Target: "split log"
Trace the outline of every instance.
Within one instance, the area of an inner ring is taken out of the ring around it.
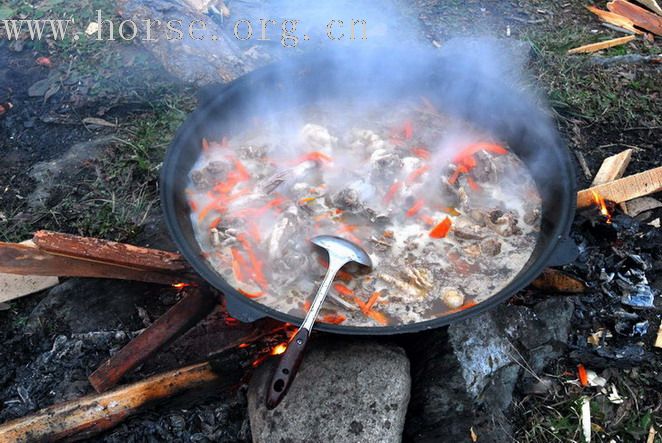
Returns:
[[[632,41],[636,38],[634,35],[628,35],[630,36],[621,37],[600,42],[591,44],[584,45],[579,47],[568,50],[568,54],[587,53],[592,53],[601,50],[628,43]]]
[[[537,279],[532,282],[532,286],[537,289],[566,293],[584,293],[587,288],[585,283],[577,278],[556,269],[549,268],[544,270],[542,274]]]
[[[170,285],[188,280],[188,276],[182,274],[148,271],[141,269],[132,269],[124,267],[50,254],[39,249],[33,244],[0,243],[0,272],[9,274],[24,275],[74,277],[108,278]]]
[[[224,361],[223,365],[212,362],[204,362],[154,376],[140,382],[121,387],[103,394],[96,394],[59,404],[43,409],[32,415],[0,425],[0,442],[50,442],[66,439],[83,439],[112,428],[130,416],[149,405],[195,389],[216,387],[220,393],[222,388],[229,388],[237,384],[241,377],[245,375],[246,362],[235,358],[234,360]]]
[[[5,302],[38,292],[59,284],[59,278],[48,276],[20,275],[16,275],[0,273],[0,302]]]
[[[593,180],[591,186],[601,185],[615,180],[621,178],[630,162],[633,149],[628,149],[620,153],[609,157],[604,160]]]
[[[106,361],[90,375],[88,379],[97,392],[104,392],[116,385],[123,376],[143,363],[160,349],[169,344],[194,326],[210,313],[218,303],[217,299],[210,291],[199,288],[189,288],[182,299],[139,335]]]
[[[593,191],[605,199],[616,203],[620,203],[651,194],[662,191],[662,167],[658,167],[653,169],[636,174],[607,183],[589,188],[578,192],[577,197],[577,207],[581,209],[589,207],[593,204]]]
[[[596,7],[592,6],[585,6],[589,11],[598,16],[598,18],[602,21],[624,29],[637,34],[643,34],[643,32],[635,27],[633,22],[629,19],[618,14],[600,9]]]
[[[182,272],[188,270],[188,265],[180,254],[130,245],[96,238],[84,237],[48,231],[39,231],[34,234],[33,241],[39,248],[51,254],[62,255],[69,257],[135,268],[158,271]]]
[[[647,30],[659,36],[662,36],[662,17],[659,16],[625,0],[614,0],[607,3],[607,8],[612,12],[625,17],[634,23],[634,25]]]

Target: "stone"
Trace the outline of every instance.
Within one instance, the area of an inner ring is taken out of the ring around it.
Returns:
[[[364,442],[368,441],[397,442],[401,440],[410,393],[409,360],[401,348],[368,340],[351,340],[342,338],[330,337],[321,342],[317,339],[311,343],[296,378],[283,402],[274,410],[268,411],[265,405],[266,391],[275,363],[275,359],[259,368],[251,381],[248,391],[248,403],[253,442]]]

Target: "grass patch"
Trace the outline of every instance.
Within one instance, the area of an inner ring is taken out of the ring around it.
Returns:
[[[600,40],[585,27],[570,27],[564,29],[548,31],[531,31],[525,37],[532,43],[536,56],[532,64],[534,72],[539,82],[546,91],[552,105],[561,116],[584,120],[593,124],[616,125],[623,127],[648,126],[659,126],[662,122],[662,107],[657,99],[662,91],[658,73],[655,68],[643,65],[625,65],[608,67],[593,65],[588,62],[589,55],[567,55],[566,51],[573,47]],[[630,51],[628,46],[607,50],[602,56],[622,55]]]

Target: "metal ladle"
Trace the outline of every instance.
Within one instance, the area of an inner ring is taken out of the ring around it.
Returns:
[[[332,283],[338,271],[347,263],[354,262],[372,269],[372,262],[368,254],[359,246],[349,241],[336,236],[322,235],[311,239],[312,243],[326,250],[329,256],[329,263],[327,272],[298,331],[289,342],[286,350],[283,354],[272,378],[267,397],[267,409],[273,409],[282,401],[293,381],[303,357],[303,353],[314,324]]]

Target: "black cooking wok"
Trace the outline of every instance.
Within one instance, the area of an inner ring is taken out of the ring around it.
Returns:
[[[504,301],[527,285],[547,267],[566,263],[576,256],[576,246],[567,240],[576,202],[575,175],[569,155],[556,132],[552,122],[527,94],[484,70],[471,68],[471,63],[458,62],[457,55],[432,55],[411,50],[398,52],[392,50],[379,53],[320,54],[313,56],[302,56],[255,71],[225,86],[214,89],[213,97],[202,102],[181,127],[164,160],[161,177],[161,201],[169,229],[181,252],[200,276],[225,294],[228,311],[237,319],[248,322],[267,316],[299,325],[300,319],[267,307],[243,296],[223,279],[204,259],[195,237],[185,193],[189,172],[201,152],[201,138],[220,139],[239,131],[248,119],[290,106],[300,107],[315,100],[349,97],[356,103],[366,100],[395,101],[400,98],[424,96],[444,112],[454,114],[489,132],[506,143],[529,166],[542,197],[542,222],[540,236],[531,258],[518,275],[505,288],[474,307],[435,319],[407,325],[379,327],[359,327],[318,323],[316,329],[343,334],[395,334],[439,327],[485,311]]]

